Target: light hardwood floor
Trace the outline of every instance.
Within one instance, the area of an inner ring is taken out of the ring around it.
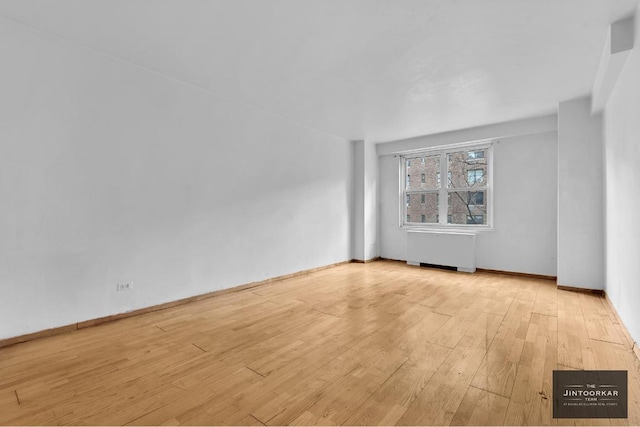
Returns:
[[[640,364],[622,327],[602,296],[558,290],[552,281],[483,273],[467,274],[412,267],[393,261],[380,261],[368,264],[348,264],[310,274],[98,326],[0,349],[0,424],[85,424],[98,425],[225,424],[229,425],[342,424],[356,425],[505,424],[567,425],[578,424],[640,424]],[[613,420],[557,420],[552,418],[552,371],[556,369],[627,369],[629,376],[629,418]]]

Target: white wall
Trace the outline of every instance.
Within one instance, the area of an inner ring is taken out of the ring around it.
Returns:
[[[350,143],[103,55],[0,21],[0,243],[0,339],[117,313],[349,259],[352,153]],[[133,291],[116,293],[116,282],[134,281]]]
[[[364,171],[365,169],[364,140],[351,141],[353,149],[353,167],[352,214],[351,255],[352,259],[363,261],[366,259],[365,254],[365,196]]]
[[[640,76],[640,33],[636,26],[634,49],[628,59],[605,108],[604,120],[606,176],[606,292],[635,341],[640,343],[640,311],[637,306],[640,299],[640,222],[637,218],[640,207],[640,201],[638,185],[640,181]]]
[[[378,218],[378,159],[375,144],[369,141],[364,141],[364,192],[365,196],[364,203],[364,242],[365,246],[364,259],[371,260],[379,256],[378,251],[378,227],[379,223]]]
[[[555,115],[505,123],[386,143],[379,145],[380,225],[381,257],[406,260],[406,230],[399,229],[399,186],[398,159],[390,153],[401,151],[495,137],[499,140],[494,146],[494,227],[492,231],[477,232],[477,267],[481,268],[556,276],[557,139]]]
[[[368,261],[378,257],[377,237],[378,233],[378,185],[377,181],[378,169],[378,161],[375,144],[368,141],[352,141],[354,162],[353,163],[353,205],[352,209],[353,215],[352,232],[352,258],[361,261]]]
[[[558,285],[594,289],[604,289],[604,243],[603,168],[602,115],[591,115],[591,99],[586,97],[559,103],[558,125]]]

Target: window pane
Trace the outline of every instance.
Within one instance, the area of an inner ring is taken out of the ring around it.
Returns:
[[[434,223],[438,223],[438,193],[420,193],[407,195],[410,201],[407,207],[407,222],[414,221],[412,222]],[[425,203],[421,203],[423,199]]]
[[[439,178],[440,164],[440,155],[432,155],[405,159],[408,168],[410,164],[411,173],[407,175],[406,189],[417,189],[436,189],[440,188]]]
[[[485,151],[483,150],[477,150],[475,151],[468,151],[467,155],[467,159],[470,160],[480,159],[485,157]]]
[[[459,188],[482,187],[487,185],[487,149],[478,150],[453,152],[447,155],[448,165],[448,188]]]
[[[472,224],[487,225],[486,196],[486,191],[470,191],[458,192],[454,191],[449,193],[448,220],[448,224]]]

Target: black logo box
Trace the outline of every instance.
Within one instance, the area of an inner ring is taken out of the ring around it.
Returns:
[[[627,371],[561,371],[553,370],[553,418],[628,418]]]

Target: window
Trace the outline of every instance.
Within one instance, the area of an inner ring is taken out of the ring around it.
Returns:
[[[484,152],[483,150],[479,150],[477,151],[468,151],[467,155],[467,159],[470,160],[472,160],[484,158]]]
[[[484,205],[484,192],[468,192],[468,204],[471,206],[480,206]]]
[[[484,170],[482,169],[473,169],[467,171],[467,181],[469,185],[473,185],[477,183],[481,183],[483,181],[484,177]]]
[[[406,202],[402,204],[402,225],[414,226],[463,227],[489,227],[491,223],[491,177],[492,145],[487,143],[470,146],[460,145],[435,149],[404,155],[400,164],[403,171],[400,176],[406,176],[406,181],[402,185],[403,198]],[[420,183],[411,185],[411,176],[406,173],[408,165],[413,162],[420,175]],[[446,173],[447,181],[442,183],[441,178]],[[411,205],[409,198],[416,197]]]

